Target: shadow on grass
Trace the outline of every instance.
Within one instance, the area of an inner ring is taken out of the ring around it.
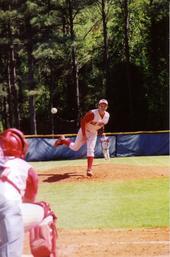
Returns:
[[[84,177],[83,175],[75,173],[65,173],[61,174],[46,174],[48,175],[43,174],[39,174],[39,176],[48,176],[48,178],[44,179],[43,182],[46,182],[51,183],[56,182],[62,180],[68,179],[74,177],[75,179],[75,177],[79,178]]]

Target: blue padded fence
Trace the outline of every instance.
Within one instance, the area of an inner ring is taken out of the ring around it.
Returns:
[[[110,147],[109,149],[111,157],[139,156],[162,155],[169,155],[169,132],[145,132],[123,133],[107,133],[110,140]],[[86,157],[86,145],[82,146],[79,151],[76,152],[63,145],[56,148],[53,145],[56,139],[43,136],[38,136],[34,137],[28,137],[27,139],[29,143],[29,149],[26,158],[27,161],[44,161],[57,160],[78,159]],[[95,157],[99,158],[103,157],[100,141],[100,137],[98,137],[95,149]],[[77,135],[69,137],[73,142]]]

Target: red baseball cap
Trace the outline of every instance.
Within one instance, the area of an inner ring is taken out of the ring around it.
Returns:
[[[107,105],[108,105],[108,101],[106,99],[103,99],[99,100],[99,105],[103,103]]]

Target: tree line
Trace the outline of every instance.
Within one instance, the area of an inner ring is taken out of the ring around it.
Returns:
[[[107,127],[108,131],[164,130],[169,128],[168,87],[168,5],[168,0],[28,0],[0,0],[0,126],[0,130],[9,127],[15,127],[23,130],[25,134],[76,133],[81,116],[91,108],[95,108],[100,98],[107,98],[109,102],[110,121]],[[52,107],[58,107],[58,114],[52,115],[50,111]]]

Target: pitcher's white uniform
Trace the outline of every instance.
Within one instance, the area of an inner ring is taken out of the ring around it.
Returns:
[[[97,131],[102,128],[102,127],[108,123],[110,115],[106,110],[103,117],[100,116],[98,109],[94,109],[94,110],[89,111],[93,113],[93,117],[94,117],[91,121],[87,122],[85,129],[86,137],[86,138],[84,137],[82,132],[82,128],[79,129],[75,142],[71,142],[69,145],[69,148],[75,151],[79,150],[82,145],[86,143],[87,143],[87,156],[91,156],[94,157],[94,151],[96,143],[97,137]]]
[[[74,151],[75,151],[79,150],[82,145],[86,143],[87,143],[87,176],[91,176],[93,175],[92,171],[92,167],[94,156],[94,151],[96,143],[97,138],[98,130],[103,129],[103,133],[104,131],[104,126],[108,123],[110,115],[109,114],[106,110],[107,110],[108,106],[108,101],[105,99],[101,99],[98,104],[98,109],[94,109],[86,113],[84,117],[82,118],[81,122],[81,126],[78,132],[75,142],[71,142],[71,140],[67,139],[63,136],[62,136],[54,143],[54,147],[58,147],[59,145],[63,145],[63,144],[67,146]]]

